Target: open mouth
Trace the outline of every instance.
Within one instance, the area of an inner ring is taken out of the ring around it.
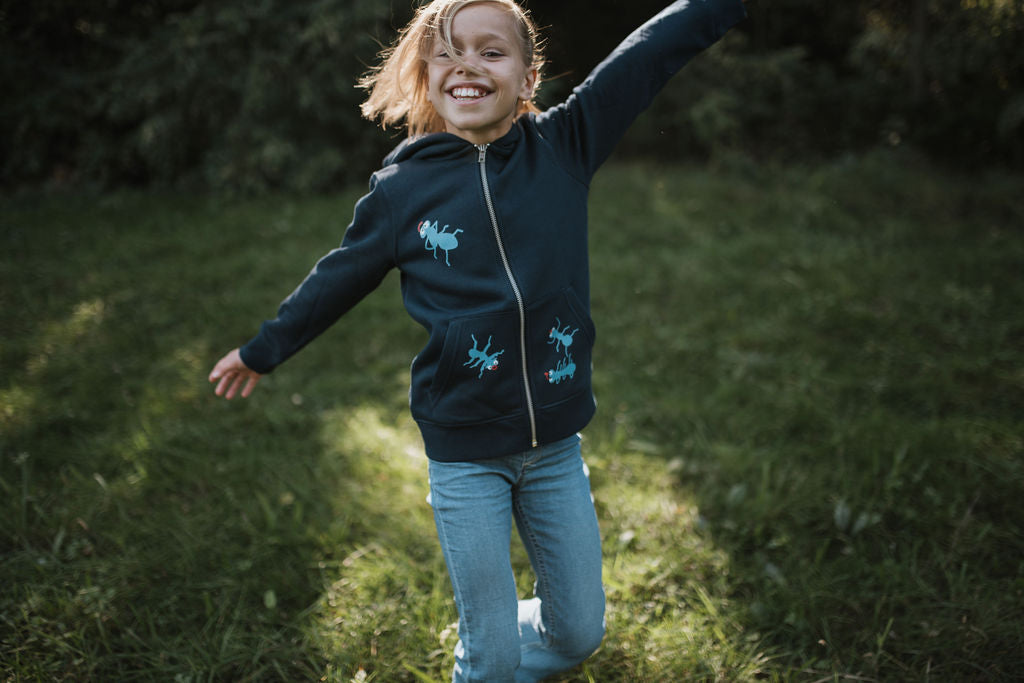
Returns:
[[[481,99],[491,93],[487,90],[479,87],[461,86],[450,89],[449,93],[452,98],[458,101],[473,101]]]

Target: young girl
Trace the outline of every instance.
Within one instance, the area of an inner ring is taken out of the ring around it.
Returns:
[[[428,455],[431,503],[460,618],[453,681],[535,681],[578,664],[598,648],[604,632],[600,537],[577,433],[592,418],[591,355],[596,332],[591,317],[587,246],[587,193],[593,175],[631,123],[675,72],[745,16],[741,0],[678,0],[632,34],[563,103],[540,114],[533,102],[542,61],[532,20],[513,0],[434,0],[422,6],[378,68],[362,81],[369,93],[362,114],[387,126],[405,125],[409,134],[371,178],[369,192],[358,202],[341,246],[326,255],[251,341],[221,358],[209,376],[218,396],[249,395],[260,378],[311,341],[379,284],[391,267],[400,269],[403,298],[409,314],[429,331],[429,341],[412,364],[410,404]],[[518,602],[508,546],[514,518],[536,575],[535,598]]]

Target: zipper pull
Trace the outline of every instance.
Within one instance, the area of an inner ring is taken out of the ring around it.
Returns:
[[[478,159],[478,163],[484,163],[485,161],[486,153],[488,145],[486,144],[477,145],[479,152]]]

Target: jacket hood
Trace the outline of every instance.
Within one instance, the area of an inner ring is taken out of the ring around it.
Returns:
[[[403,139],[383,160],[383,167],[412,159],[423,160],[437,160],[462,158],[471,152],[475,154],[477,147],[472,143],[456,135],[444,132]],[[522,135],[523,116],[519,118],[505,135],[489,144],[488,149],[490,154],[501,156],[509,156]]]

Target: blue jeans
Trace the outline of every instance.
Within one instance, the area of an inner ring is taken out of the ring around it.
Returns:
[[[520,683],[533,682],[576,665],[596,650],[603,638],[605,597],[602,585],[600,537],[587,474],[580,453],[580,437],[576,436],[512,456],[468,462],[429,462],[431,501],[438,533],[451,580],[459,616],[459,641],[456,646],[453,682]],[[511,521],[514,517],[536,577],[534,599],[519,601],[510,560]]]

